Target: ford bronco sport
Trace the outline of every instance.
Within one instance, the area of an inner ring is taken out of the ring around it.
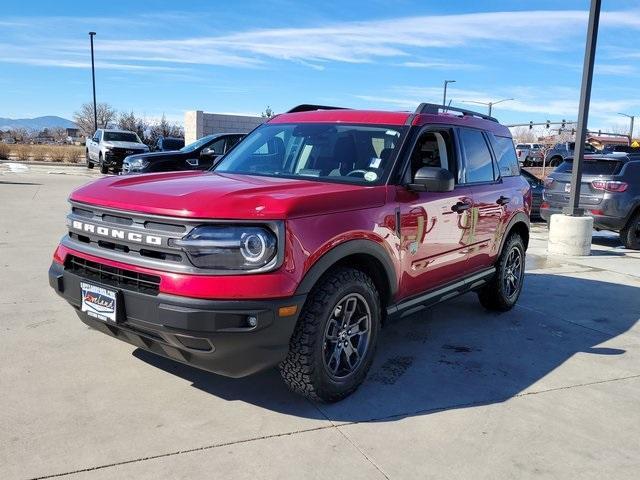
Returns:
[[[353,110],[303,105],[273,118],[250,133],[210,171],[165,173],[103,178],[72,192],[67,234],[56,249],[49,273],[50,285],[73,306],[83,323],[148,351],[222,375],[240,377],[278,364],[284,381],[294,391],[316,400],[336,401],[352,393],[364,379],[371,364],[382,324],[472,290],[485,308],[504,312],[514,306],[523,286],[525,253],[529,239],[530,187],[521,176],[510,132],[490,116],[424,103],[414,113]]]

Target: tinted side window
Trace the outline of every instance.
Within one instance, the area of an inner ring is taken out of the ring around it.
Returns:
[[[221,138],[209,146],[208,148],[213,152],[220,155],[224,153],[224,150],[225,138]]]
[[[519,166],[515,150],[511,139],[507,137],[497,137],[493,135],[489,135],[497,161],[501,177],[512,176],[516,176],[520,174]]]
[[[494,179],[493,163],[490,151],[488,146],[481,131],[469,129],[461,129],[461,140],[465,155],[466,183],[493,181]]]

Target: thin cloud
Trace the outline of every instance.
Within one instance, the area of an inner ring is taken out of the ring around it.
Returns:
[[[247,68],[259,68],[270,60],[290,61],[318,70],[324,69],[329,62],[353,63],[369,63],[389,58],[406,59],[400,65],[410,68],[463,68],[463,64],[451,65],[447,62],[421,61],[414,58],[415,49],[447,49],[464,46],[470,48],[498,45],[518,46],[527,50],[564,50],[572,38],[584,37],[587,12],[579,10],[534,11],[493,12],[447,15],[421,16],[354,22],[342,22],[307,28],[277,28],[248,30],[232,34],[175,39],[152,38],[140,39],[104,39],[97,43],[96,49],[106,61],[116,64],[138,61],[179,64],[185,63]],[[30,50],[29,58],[47,58],[66,59],[70,56],[86,51],[86,47],[68,39],[53,40],[50,36],[44,41],[25,46]],[[603,12],[602,24],[608,27],[640,29],[640,16],[638,11]],[[53,23],[47,27],[45,18],[33,19],[43,30],[57,31]],[[139,24],[149,19],[141,15],[126,21]],[[106,23],[117,19],[106,17],[100,20]],[[544,28],[531,28],[531,25],[544,25]],[[69,19],[78,23],[83,20]],[[157,35],[154,31],[146,35]],[[13,22],[21,21],[12,17]]]

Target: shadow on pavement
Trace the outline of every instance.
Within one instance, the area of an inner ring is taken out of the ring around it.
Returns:
[[[497,314],[483,310],[474,293],[390,324],[383,329],[374,364],[365,383],[349,398],[334,405],[316,405],[323,415],[334,421],[392,421],[404,416],[421,415],[436,411],[503,402],[524,391],[579,353],[602,356],[626,355],[625,350],[598,346],[628,330],[636,323],[640,309],[640,288],[560,275],[528,273],[519,306],[507,313]],[[191,382],[194,387],[227,400],[242,401],[286,414],[316,416],[317,411],[300,408],[300,403],[294,402],[275,369],[241,379],[229,379],[182,365],[137,349],[133,354],[141,360]],[[598,373],[591,359],[590,368],[572,368],[563,374],[563,381],[585,382]]]

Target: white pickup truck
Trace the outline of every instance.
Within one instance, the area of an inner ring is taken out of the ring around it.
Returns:
[[[86,140],[86,161],[87,167],[91,169],[96,163],[100,168],[101,173],[105,174],[112,170],[116,173],[120,172],[124,158],[131,155],[148,152],[150,148],[143,143],[135,132],[110,129],[98,129],[92,138]]]

